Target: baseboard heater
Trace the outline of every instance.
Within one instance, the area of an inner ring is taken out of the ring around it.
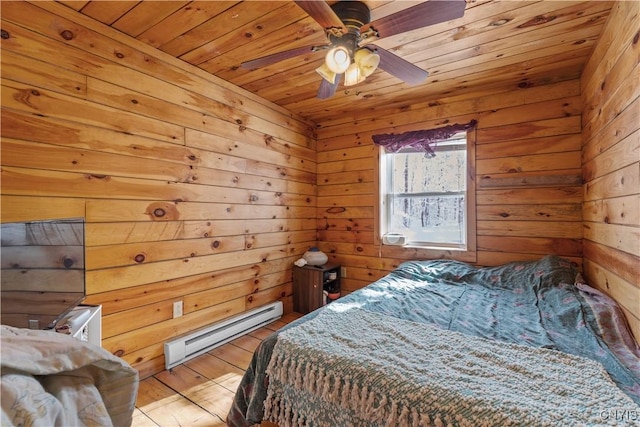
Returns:
[[[280,318],[283,313],[282,302],[278,301],[243,313],[216,323],[175,339],[164,344],[165,366],[168,371],[173,367],[248,333]]]

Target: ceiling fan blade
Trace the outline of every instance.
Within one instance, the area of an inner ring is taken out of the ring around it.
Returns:
[[[335,93],[338,86],[342,78],[343,74],[337,74],[335,79],[335,83],[331,83],[324,79],[325,78],[321,79],[321,83],[317,95],[317,99],[326,99],[332,97]]]
[[[428,77],[429,73],[413,64],[390,52],[377,46],[376,48],[376,52],[380,57],[380,62],[378,67],[401,80],[411,85],[416,85],[421,83]]]
[[[466,0],[430,0],[377,20],[361,28],[362,33],[372,26],[378,32],[379,38],[386,37],[425,27],[458,18],[464,15],[466,4]]]
[[[344,24],[336,14],[326,2],[326,1],[313,0],[311,1],[294,1],[300,7],[311,17],[316,21],[325,29],[334,27],[337,28],[342,29],[343,33],[348,32]]]
[[[266,66],[290,58],[319,50],[315,47],[311,46],[305,46],[307,47],[302,47],[284,51],[264,56],[263,57],[244,62],[241,65],[242,68],[249,69],[254,69]]]

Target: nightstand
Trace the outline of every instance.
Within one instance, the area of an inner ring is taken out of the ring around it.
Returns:
[[[325,298],[327,303],[331,302],[339,297],[341,292],[340,277],[340,265],[325,264],[321,266],[311,266],[307,265],[302,267],[293,266],[293,297],[294,311],[305,314],[322,307],[325,303]]]

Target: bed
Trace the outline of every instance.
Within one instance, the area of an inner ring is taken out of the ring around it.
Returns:
[[[301,318],[264,340],[256,352],[239,386],[226,422],[230,426],[250,426],[265,420],[281,425],[331,426],[510,425],[608,425],[640,423],[640,351],[627,326],[622,312],[612,299],[585,284],[575,267],[568,261],[553,255],[535,261],[513,263],[497,267],[477,268],[462,262],[446,260],[406,262],[383,278]]]
[[[2,411],[0,422],[1,426],[41,426],[45,427],[62,426],[127,426],[131,425],[138,385],[138,373],[124,361],[101,348],[64,334],[40,330],[32,330],[2,325],[0,329],[1,347],[1,401]]]

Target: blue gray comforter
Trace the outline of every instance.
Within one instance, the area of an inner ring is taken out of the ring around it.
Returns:
[[[380,280],[333,303],[362,309],[410,321],[432,324],[444,329],[493,340],[555,350],[591,359],[602,364],[619,388],[640,405],[640,351],[630,335],[617,306],[605,296],[578,281],[578,271],[567,261],[554,256],[548,256],[538,261],[514,263],[499,267],[477,268],[465,263],[446,260],[406,262]],[[232,426],[252,425],[262,420],[268,381],[265,371],[277,338],[276,333],[262,342],[237,391],[234,403],[226,422]],[[290,324],[289,328],[317,316],[316,311]]]

